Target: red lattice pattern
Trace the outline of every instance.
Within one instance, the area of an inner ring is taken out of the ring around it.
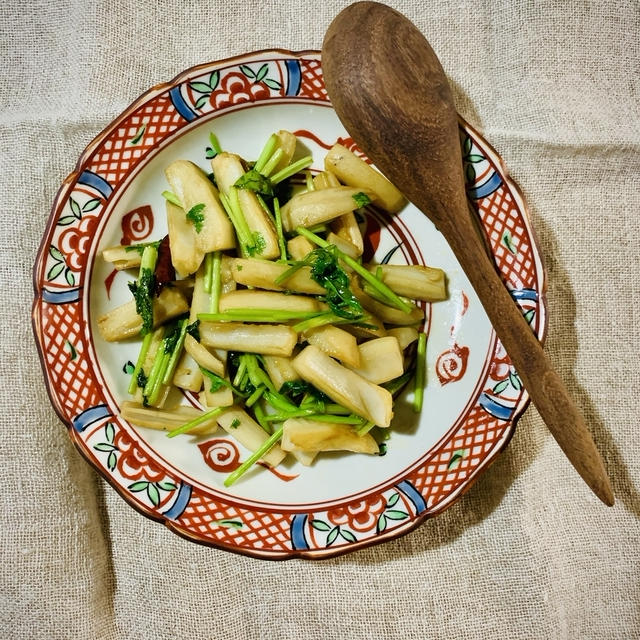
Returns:
[[[95,385],[93,374],[89,369],[89,359],[84,355],[85,345],[80,333],[82,325],[76,321],[80,313],[79,302],[65,305],[49,305],[42,302],[43,317],[47,319],[43,324],[44,329],[43,342],[47,369],[61,407],[65,414],[73,418],[85,409],[101,402],[101,397]],[[70,344],[77,353],[73,359]]]
[[[289,519],[276,512],[272,513],[256,512],[218,503],[208,495],[194,488],[189,504],[176,523],[181,527],[212,543],[259,550],[287,551],[291,549],[289,527]],[[233,529],[217,524],[221,520],[239,520],[244,524],[241,529]]]
[[[303,59],[301,61],[302,81],[299,96],[305,98],[310,98],[325,101],[329,101],[322,73],[321,65],[319,60]]]
[[[509,190],[504,183],[499,188],[479,203],[479,213],[483,222],[492,250],[496,264],[503,275],[507,276],[509,284],[516,288],[534,288],[536,284],[535,262],[532,253],[532,249],[527,231],[522,222],[521,216]],[[503,242],[504,234],[508,231],[511,235],[513,244],[517,251],[515,255],[507,249]]]
[[[89,162],[87,168],[103,177],[113,186],[118,185],[125,176],[157,143],[165,138],[172,132],[186,124],[184,118],[178,113],[166,94],[162,94],[144,105],[123,120],[119,127],[115,130],[105,139]],[[144,125],[144,132],[138,142],[132,143]]]
[[[462,428],[425,464],[417,470],[408,478],[423,496],[430,511],[464,482],[502,438],[511,423],[499,420],[476,405],[471,411]],[[447,469],[454,452],[464,450],[469,452],[453,469]]]

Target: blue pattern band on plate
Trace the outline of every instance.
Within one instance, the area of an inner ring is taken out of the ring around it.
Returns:
[[[180,90],[181,86],[180,85],[173,88],[169,91],[169,96],[173,105],[181,116],[186,120],[190,122],[196,119],[198,115],[186,102]]]
[[[58,291],[54,291],[44,288],[42,294],[42,300],[49,304],[67,304],[77,302],[80,298],[80,294],[81,288],[77,287],[72,289]]]
[[[72,422],[73,428],[78,432],[82,432],[90,425],[97,421],[112,415],[106,404],[100,404],[86,409],[75,417]]]
[[[395,485],[397,489],[405,495],[413,504],[416,510],[416,514],[424,512],[427,507],[426,503],[423,497],[420,493],[410,482],[405,480]]]
[[[301,87],[301,78],[302,80],[300,61],[293,59],[284,60],[287,71],[287,86],[285,94],[287,96],[293,96],[298,95]]]
[[[104,178],[93,172],[85,169],[80,175],[78,179],[78,183],[88,186],[94,189],[106,199],[111,195],[113,188]]]
[[[507,421],[510,420],[515,408],[515,405],[509,405],[499,402],[488,394],[485,392],[481,394],[479,401],[479,405],[488,413],[498,419]]]
[[[305,528],[308,517],[306,514],[295,514],[291,520],[290,529],[292,548],[296,550],[305,550],[310,548],[305,536]]]
[[[538,301],[538,293],[535,289],[527,288],[522,288],[524,289],[512,290],[510,291],[512,298],[516,300],[523,300]]]
[[[185,483],[181,483],[174,501],[172,505],[162,514],[168,518],[168,519],[175,520],[180,517],[186,508],[190,500],[192,491],[192,486]]]
[[[467,188],[467,193],[470,198],[478,200],[486,197],[498,189],[501,185],[503,181],[499,173],[495,172],[491,176],[486,182],[476,187]]]

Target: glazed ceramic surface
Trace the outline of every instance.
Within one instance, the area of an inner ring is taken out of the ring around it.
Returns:
[[[143,95],[89,145],[57,196],[34,269],[34,329],[52,402],[81,453],[133,507],[195,541],[262,558],[329,557],[401,535],[452,504],[506,445],[528,398],[470,285],[446,243],[427,218],[411,204],[394,217],[370,209],[361,221],[366,237],[366,259],[397,264],[427,264],[447,271],[449,300],[426,306],[427,383],[422,414],[412,412],[410,390],[396,401],[392,434],[379,455],[321,454],[311,468],[288,462],[272,471],[257,465],[228,490],[222,480],[250,454],[224,432],[201,437],[183,436],[169,440],[163,432],[133,426],[119,417],[119,404],[128,397],[126,390],[139,347],[137,342],[105,343],[96,330],[96,317],[130,298],[127,284],[136,274],[115,271],[99,257],[104,247],[159,239],[166,233],[164,168],[176,158],[190,159],[209,172],[209,133],[214,131],[224,148],[254,160],[270,134],[280,129],[292,130],[314,158],[313,170],[322,170],[324,154],[337,141],[356,149],[331,107],[324,86],[318,52],[293,53],[279,50],[261,52],[196,67]],[[478,215],[499,272],[540,340],[546,328],[544,272],[520,191],[508,177],[498,155],[478,133],[461,120],[460,135],[470,208]],[[197,399],[185,396],[184,402],[197,405]]]

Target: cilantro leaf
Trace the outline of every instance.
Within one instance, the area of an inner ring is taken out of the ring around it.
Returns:
[[[256,231],[253,234],[254,245],[247,247],[247,251],[251,257],[252,256],[261,255],[266,247],[266,243],[264,237],[261,233]],[[240,265],[238,270],[241,270]]]
[[[358,208],[364,207],[371,203],[371,199],[363,192],[358,192],[352,196]]]
[[[202,229],[205,217],[203,211],[205,207],[205,203],[200,203],[195,205],[186,213],[186,218],[195,226],[196,233],[200,233]]]
[[[311,262],[311,278],[326,289],[326,302],[335,314],[347,319],[357,320],[364,315],[364,310],[359,301],[351,291],[349,277],[345,271],[339,266],[337,258],[332,250],[333,244],[326,248],[318,248],[310,253],[305,262]]]
[[[199,325],[201,320],[197,319],[191,324],[186,327],[186,332],[193,337],[196,341],[200,342]]]
[[[251,169],[241,176],[233,185],[238,188],[250,190],[270,197],[274,196],[274,188],[271,180],[254,169]]]
[[[153,329],[153,293],[155,289],[155,277],[152,269],[141,269],[141,274],[138,282],[129,282],[128,286],[133,295],[135,302],[137,314],[142,318],[142,328],[140,333],[143,337]]]

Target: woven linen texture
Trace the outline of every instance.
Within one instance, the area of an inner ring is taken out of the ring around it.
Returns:
[[[508,448],[465,496],[448,511],[401,539],[325,562],[265,562],[191,544],[133,511],[80,457],[50,405],[30,327],[31,269],[55,194],[88,142],[145,90],[198,63],[265,48],[319,49],[329,21],[347,2],[170,1],[9,0],[1,4],[0,136],[2,224],[0,230],[2,415],[0,565],[0,636],[8,638],[88,639],[267,638],[511,638],[631,638],[640,636],[640,439],[638,431],[640,260],[640,107],[640,7],[636,0],[616,1],[401,0],[388,2],[415,22],[431,42],[451,80],[459,110],[496,147],[525,194],[548,271],[549,328],[546,350],[584,410],[612,477],[617,503],[611,510],[601,505],[570,467],[532,407],[524,415]]]

